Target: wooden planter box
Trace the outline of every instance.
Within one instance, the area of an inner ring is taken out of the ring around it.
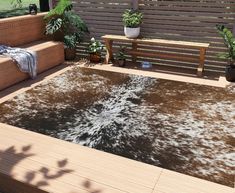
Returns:
[[[41,13],[37,15],[30,15],[8,18],[0,20],[0,44],[16,47],[26,48],[33,51],[37,52],[38,67],[37,71],[40,73],[48,69],[60,64],[64,62],[64,50],[63,43],[50,41],[47,41],[44,35],[45,24],[43,18],[47,13]],[[29,75],[20,71],[17,66],[17,65],[12,59],[8,57],[4,57],[0,56],[0,90],[2,90],[25,79],[29,78]]]

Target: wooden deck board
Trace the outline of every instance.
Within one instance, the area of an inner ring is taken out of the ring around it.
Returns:
[[[112,172],[115,172],[115,176],[120,176],[120,178],[125,178],[126,181],[131,181],[137,183],[140,181],[142,185],[148,187],[152,187],[157,179],[160,172],[161,172],[161,168],[151,166],[143,163],[139,164],[132,160],[126,159],[124,158],[122,159],[118,156],[98,151],[100,155],[97,155],[97,151],[96,150],[81,146],[80,146],[78,155],[77,147],[75,150],[73,145],[78,146],[74,144],[55,139],[53,140],[53,144],[44,139],[48,138],[43,135],[39,135],[43,138],[36,138],[32,140],[36,143],[38,143],[37,146],[33,146],[33,148],[36,152],[40,152],[40,156],[42,156],[46,159],[61,159],[62,156],[69,157],[70,164],[76,164],[77,168],[79,166],[86,168],[91,168],[101,174],[105,171],[107,176],[112,175]],[[14,136],[13,137],[12,133],[3,133],[2,136],[6,138],[1,140],[6,143],[9,142],[13,144],[16,143],[21,147],[26,144],[21,141],[21,136],[18,130],[14,132],[18,135]],[[34,135],[34,133],[26,131],[28,133],[24,137],[25,141],[31,142]],[[131,167],[134,170],[130,173],[127,169]],[[46,142],[41,143],[42,139]],[[97,156],[98,156],[102,159],[97,159]],[[40,159],[39,155],[36,160]],[[104,165],[103,160],[106,160]],[[48,149],[48,145],[50,148]],[[60,149],[60,151],[57,150]]]
[[[80,67],[95,69],[98,70],[102,70],[111,72],[115,72],[127,74],[131,74],[136,75],[149,77],[169,80],[183,82],[202,85],[208,86],[219,87],[224,88],[232,84],[228,82],[227,82],[225,78],[226,77],[220,77],[219,80],[203,79],[205,78],[191,77],[187,76],[182,73],[182,75],[181,75],[162,73],[154,70],[157,70],[157,67],[153,67],[153,69],[149,70],[138,68],[134,68],[132,65],[132,68],[127,66],[126,68],[114,66],[113,64],[108,64],[104,65],[103,64],[99,65],[89,66],[84,65]],[[1,102],[1,98],[0,100]]]
[[[32,151],[35,155],[24,160],[21,164],[16,165],[15,170],[20,171],[20,174],[24,173],[28,170],[34,171],[43,166],[52,170],[60,169],[57,166],[57,162],[63,158],[68,160],[67,168],[74,171],[57,179],[56,181],[75,184],[78,183],[78,188],[86,179],[91,179],[92,184],[98,188],[102,189],[103,192],[130,192],[143,193],[152,192],[154,184],[162,169],[145,164],[139,163],[129,159],[123,158],[81,146],[51,138],[38,134],[19,129],[15,129],[11,133],[8,126],[3,128],[0,124],[0,133],[3,133],[0,146],[0,150],[9,148],[9,144],[18,144],[14,145],[16,152],[20,152],[21,148],[31,144],[32,148]],[[9,153],[6,161],[8,164],[16,162],[12,158],[8,158],[12,155]],[[23,142],[21,132],[26,133]],[[24,180],[23,176],[18,175],[19,180]],[[0,170],[3,172],[5,166],[1,165]],[[127,168],[132,167],[131,171]],[[63,146],[67,148],[61,148],[60,146]],[[4,132],[7,128],[8,132]],[[45,140],[45,144],[41,142]],[[49,142],[46,138],[50,139]],[[39,143],[36,146],[35,143]],[[78,151],[79,148],[82,151]],[[13,156],[17,158],[17,155]]]
[[[196,193],[235,193],[235,189],[234,188],[230,188],[226,186],[221,186],[220,184],[212,183],[208,181],[193,177],[176,172],[167,170],[163,170],[162,174],[161,175],[153,193],[157,193],[161,192],[168,193]]]
[[[203,180],[174,172],[111,154],[63,141],[25,130],[0,123],[0,173],[5,174],[16,180],[35,186],[47,192],[60,193],[121,193],[125,192],[134,193],[225,193],[234,193],[234,189],[224,186]]]

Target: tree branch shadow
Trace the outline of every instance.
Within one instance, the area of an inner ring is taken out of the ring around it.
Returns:
[[[88,181],[84,181],[83,186],[87,189],[88,193],[102,193],[102,191],[97,189],[93,188],[93,186],[91,182],[92,181],[86,180]]]
[[[69,162],[67,158],[60,160],[56,161],[56,166],[53,170],[48,168],[44,166],[40,166],[36,169],[27,171],[25,174],[20,174],[23,178],[22,183],[40,189],[44,187],[49,186],[51,181],[56,180],[67,174],[71,173],[75,170],[68,169],[67,166]],[[20,170],[17,171],[19,164],[25,160],[29,159],[34,160],[30,158],[37,155],[32,151],[32,145],[27,145],[20,148],[16,148],[16,146],[11,146],[3,150],[0,149],[0,175],[4,170],[4,175],[9,176],[14,182],[14,178],[19,174]],[[88,193],[102,193],[102,190],[96,189],[98,188],[93,185],[91,180],[86,180],[81,184]],[[1,187],[6,185],[1,183],[0,182],[0,193],[6,192],[9,193],[8,190],[12,190],[12,187],[6,188],[8,187]],[[32,193],[27,191],[23,193]],[[77,192],[70,192],[73,193],[79,193]],[[54,170],[56,167],[56,171]]]
[[[56,171],[52,171],[52,170],[44,166],[42,166],[37,169],[29,171],[24,174],[20,174],[24,176],[24,183],[32,185],[38,188],[39,188],[50,185],[50,181],[60,178],[65,175],[73,172],[74,171],[65,167],[68,165],[68,159],[61,159],[63,160],[58,160],[56,164],[57,164]],[[17,151],[17,149],[14,145],[4,150],[0,150],[0,171],[4,171],[4,174],[13,178],[17,176],[17,172],[16,167],[18,165],[25,160],[36,155],[32,151],[32,145],[25,145],[27,146],[22,146],[20,150]],[[0,190],[1,192],[1,188],[0,186]]]

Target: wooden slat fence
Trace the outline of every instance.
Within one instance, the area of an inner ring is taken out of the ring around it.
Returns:
[[[83,1],[78,0],[74,0],[73,3],[74,8],[75,12],[79,14],[84,21],[85,21],[89,28],[90,33],[90,37],[95,37],[96,39],[100,39],[100,37],[106,34],[111,34],[122,35],[123,33],[122,14],[125,10],[130,8],[131,7],[130,0],[81,0]],[[77,51],[78,55],[81,56],[85,56],[88,54],[84,52],[84,48],[86,50],[87,42],[80,44],[79,46],[78,44]]]
[[[152,0],[139,0],[139,8],[144,15],[144,22],[141,27],[141,33],[143,37],[162,38],[166,39],[192,41],[210,43],[211,45],[207,53],[205,68],[209,71],[223,72],[226,62],[217,58],[217,53],[226,50],[221,37],[217,33],[215,26],[217,24],[224,24],[230,28],[232,28],[235,23],[235,0]],[[122,14],[125,9],[131,8],[131,0],[74,0],[73,2],[75,11],[85,20],[89,28],[92,37],[100,38],[102,35],[111,34],[122,35],[123,33]],[[198,52],[190,49],[177,49],[166,47],[141,46],[141,48],[154,53],[154,51],[175,54],[198,55]],[[146,59],[160,65],[175,66],[190,68],[195,68],[199,64],[192,62],[185,62],[173,60],[168,60],[161,58],[156,59]],[[84,47],[86,43],[78,46],[78,51],[82,56],[84,53]],[[143,60],[140,56],[139,61]]]

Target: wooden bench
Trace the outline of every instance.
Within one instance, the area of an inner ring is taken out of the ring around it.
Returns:
[[[132,61],[136,63],[136,58],[137,56],[150,57],[162,57],[167,59],[171,58],[172,59],[184,60],[185,61],[199,62],[199,64],[197,70],[197,75],[202,77],[202,73],[204,69],[204,65],[205,59],[206,50],[209,46],[209,43],[202,43],[183,41],[178,41],[159,39],[129,39],[124,36],[114,35],[104,35],[106,36],[102,36],[102,38],[105,42],[106,47],[107,49],[107,53],[105,63],[108,64],[112,59],[113,61],[113,50],[112,46],[114,41],[120,42],[131,43],[132,43],[132,48],[131,50],[127,50],[127,54],[133,55],[132,56]],[[182,57],[182,56],[174,54],[166,53],[168,54],[160,53],[152,53],[138,50],[138,44],[153,45],[157,45],[170,47],[183,48],[197,49],[201,52],[200,53],[199,57],[192,56],[186,55]]]

